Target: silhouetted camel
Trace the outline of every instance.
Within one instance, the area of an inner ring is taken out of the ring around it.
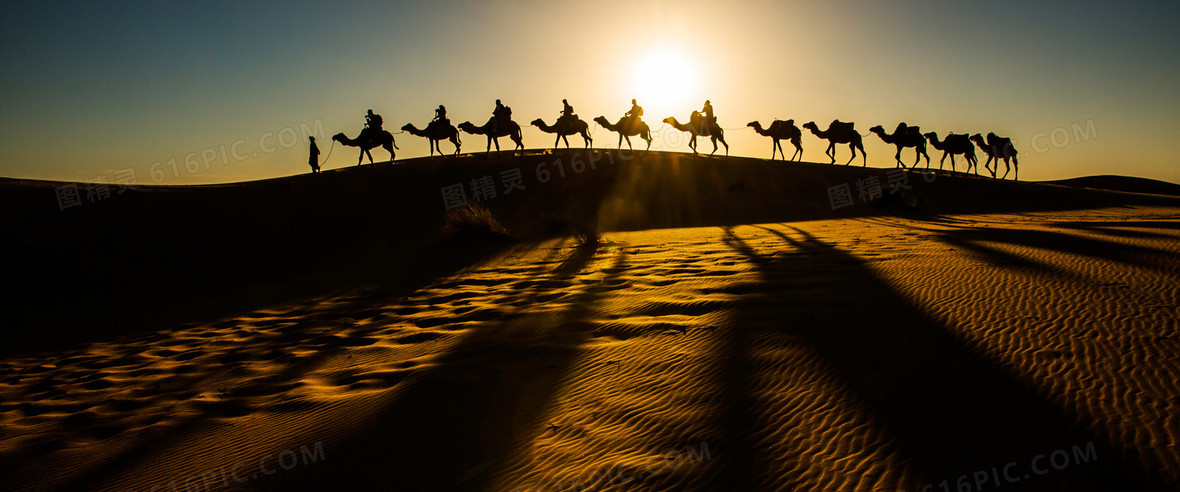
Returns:
[[[390,163],[394,160],[395,156],[394,149],[397,148],[393,135],[387,131],[381,131],[377,133],[362,131],[360,135],[355,139],[350,139],[343,133],[338,133],[332,137],[333,140],[341,143],[342,145],[360,147],[361,151],[358,157],[358,167],[363,162],[363,158],[367,155],[372,165],[373,159],[370,150],[377,147],[382,147],[391,154]]]
[[[900,154],[903,148],[910,147],[915,148],[916,152],[914,167],[920,162],[921,157],[925,156],[928,170],[930,163],[930,159],[926,151],[927,144],[926,140],[921,133],[919,126],[909,126],[903,122],[898,124],[893,134],[885,134],[882,126],[878,125],[869,129],[870,133],[876,133],[885,143],[895,145],[897,152],[895,155],[895,159],[898,165],[902,168],[906,167],[900,159]]]
[[[976,134],[970,137],[987,156],[987,160],[984,165],[991,173],[994,179],[998,171],[998,164],[1001,159],[1005,162],[1006,168],[1005,174],[998,179],[1004,179],[1011,170],[1015,169],[1014,181],[1018,179],[1018,164],[1017,157],[1018,153],[1012,143],[1010,138],[1000,137],[993,133],[989,133],[986,142],[980,134]],[[996,163],[996,168],[992,169],[989,165],[994,159]],[[1011,165],[1008,164],[1011,159]]]
[[[697,153],[697,137],[702,135],[707,136],[711,139],[714,148],[710,155],[716,152],[718,140],[726,147],[726,155],[728,155],[728,145],[724,139],[724,130],[714,123],[706,123],[698,111],[693,111],[689,124],[682,124],[677,121],[675,117],[664,118],[663,122],[668,124],[680,131],[689,132],[691,136],[689,143],[689,147],[693,150],[694,154]],[[704,129],[708,132],[702,131],[701,127],[705,125],[709,127]]]
[[[952,165],[952,171],[955,171],[955,154],[963,154],[967,161],[968,169],[964,172],[969,172],[974,167],[977,176],[977,160],[974,151],[974,147],[966,134],[948,134],[944,140],[940,141],[936,132],[931,132],[924,135],[935,149],[945,152],[940,162],[940,170],[943,170],[943,163],[948,155],[951,155]]]
[[[803,125],[803,128],[809,129],[815,136],[829,141],[829,146],[825,152],[831,159],[831,163],[835,164],[835,145],[845,143],[849,144],[852,156],[846,165],[850,164],[855,158],[856,150],[859,149],[862,153],[864,161],[862,167],[867,166],[867,154],[864,149],[862,141],[862,136],[854,129],[854,123],[849,122],[847,123],[837,120],[833,120],[826,131],[820,131],[814,122],[809,122]]]
[[[445,140],[449,139],[455,146],[455,155],[459,154],[460,144],[459,132],[453,125],[431,124],[424,130],[418,130],[412,123],[408,123],[400,129],[413,135],[428,138],[430,145],[431,156],[433,156],[434,150],[437,148],[440,155],[444,155],[441,150],[441,140]]]
[[[751,122],[746,125],[752,127],[758,134],[771,137],[773,139],[772,148],[772,161],[776,152],[781,153],[786,161],[785,154],[782,149],[780,141],[784,139],[789,140],[795,146],[796,150],[793,154],[791,160],[797,155],[802,159],[801,133],[800,129],[794,124],[794,119],[784,121],[780,120],[773,121],[768,129],[763,129],[758,121]]]
[[[631,150],[632,146],[628,137],[638,135],[647,142],[647,149],[650,149],[651,139],[649,126],[637,117],[631,118],[625,117],[620,119],[618,123],[612,124],[603,116],[598,116],[593,120],[608,130],[620,134],[618,147],[621,149],[621,144],[625,138]]]
[[[556,133],[554,148],[556,150],[558,143],[564,140],[568,150],[569,146],[567,136],[580,133],[584,140],[586,148],[589,148],[593,142],[588,130],[589,125],[584,120],[573,118],[559,118],[552,127],[547,125],[539,118],[531,122],[532,125],[536,126],[542,131],[548,133]]]
[[[521,129],[516,122],[509,120],[508,122],[500,124],[497,131],[493,131],[495,121],[495,116],[481,127],[477,127],[469,122],[463,122],[458,127],[462,130],[472,134],[486,135],[488,140],[486,152],[490,153],[490,148],[494,141],[498,155],[500,151],[500,147],[498,143],[498,138],[504,136],[508,136],[514,141],[516,145],[513,150],[514,155],[519,148],[523,155],[524,147],[522,141]]]

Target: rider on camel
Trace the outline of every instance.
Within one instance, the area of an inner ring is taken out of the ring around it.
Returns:
[[[566,119],[574,117],[574,110],[572,106],[568,102],[566,99],[563,99],[563,109],[560,114],[562,115],[560,119]]]
[[[447,124],[447,118],[446,109],[441,103],[435,111],[435,116],[429,125],[443,125]]]
[[[710,101],[706,100],[701,111],[703,115],[703,121],[701,125],[699,125],[700,135],[708,135],[712,133],[711,129],[715,124],[715,118],[712,105]]]
[[[629,120],[628,124],[633,124],[638,121],[641,116],[643,115],[643,111],[642,107],[638,105],[636,99],[632,99],[632,106],[630,110],[625,113],[624,117]]]
[[[492,113],[493,117],[493,132],[498,132],[501,124],[507,124],[510,119],[510,109],[503,105],[500,99],[496,99],[496,106]]]
[[[382,129],[383,120],[381,116],[374,113],[372,109],[369,109],[365,116],[366,123],[364,132],[374,134],[379,133]]]

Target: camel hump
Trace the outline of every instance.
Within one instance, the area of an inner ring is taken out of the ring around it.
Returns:
[[[921,131],[919,126],[908,126],[906,129],[907,134],[914,137],[921,137],[922,135]]]
[[[829,131],[839,130],[850,131],[854,130],[854,122],[842,122],[836,118],[829,126]]]

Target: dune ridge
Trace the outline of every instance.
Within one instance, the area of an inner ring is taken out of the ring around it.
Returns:
[[[11,490],[291,489],[528,490],[917,490],[965,480],[1013,490],[1171,490],[1180,487],[1178,354],[1180,216],[1171,198],[1020,183],[998,187],[976,178],[940,176],[910,201],[884,202],[849,211],[816,205],[797,195],[774,199],[796,205],[776,212],[753,202],[687,207],[677,193],[765,197],[779,192],[717,162],[663,157],[498,203],[492,209],[510,230],[535,230],[535,236],[509,244],[437,246],[426,239],[400,248],[380,245],[390,232],[375,233],[351,260],[362,268],[383,253],[434,251],[419,262],[390,262],[288,301],[259,301],[252,310],[98,336],[98,340],[0,358],[0,485]],[[779,173],[811,173],[809,187],[882,171],[784,165]],[[669,176],[681,177],[637,208],[612,203],[613,196],[645,189]],[[975,206],[967,197],[1004,196],[1015,198],[979,207],[1029,207],[1033,212],[931,213]],[[694,227],[617,230],[646,218],[658,224],[710,223],[727,213],[733,220]],[[570,237],[593,218],[600,241]],[[548,218],[525,212],[544,200],[556,200]],[[740,223],[771,212],[806,218]],[[697,179],[716,172],[742,178],[734,182]],[[311,462],[299,451],[319,445],[324,454]],[[1063,467],[1045,465],[1058,450],[1068,458]],[[284,451],[298,458],[293,467],[277,466]],[[1013,462],[1014,480],[998,472]],[[418,228],[443,236],[424,219]],[[586,211],[573,196],[597,205]]]

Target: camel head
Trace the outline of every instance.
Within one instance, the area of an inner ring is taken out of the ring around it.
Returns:
[[[538,118],[529,123],[532,125],[540,127],[544,125],[546,125],[545,124],[543,120],[544,119]]]
[[[661,121],[664,123],[671,124],[675,124],[677,121],[675,117],[669,117],[665,118]]]
[[[412,123],[408,123],[401,127],[402,132],[403,131],[409,131],[414,130],[416,129]]]
[[[599,124],[604,127],[606,127],[610,125],[609,121],[603,116],[598,116],[593,119],[593,121]]]
[[[926,138],[932,142],[940,142],[940,141],[936,132],[929,132],[922,135]]]
[[[972,141],[980,145],[981,147],[986,145],[982,136],[983,135],[977,133],[977,134],[972,135],[968,138]]]
[[[750,122],[745,126],[753,128],[756,130],[760,130],[761,128],[760,122],[756,121],[751,121],[753,122]]]
[[[803,124],[802,126],[804,129],[808,129],[812,131],[813,132],[819,132],[819,130],[817,126],[814,121]]]
[[[336,133],[332,138],[333,141],[337,141],[342,143],[346,141],[347,139],[346,135],[343,133]]]
[[[468,133],[474,133],[475,126],[469,121],[464,122],[459,124],[458,128]]]
[[[882,126],[881,125],[877,125],[872,127],[868,130],[871,133],[884,134],[884,130]]]

